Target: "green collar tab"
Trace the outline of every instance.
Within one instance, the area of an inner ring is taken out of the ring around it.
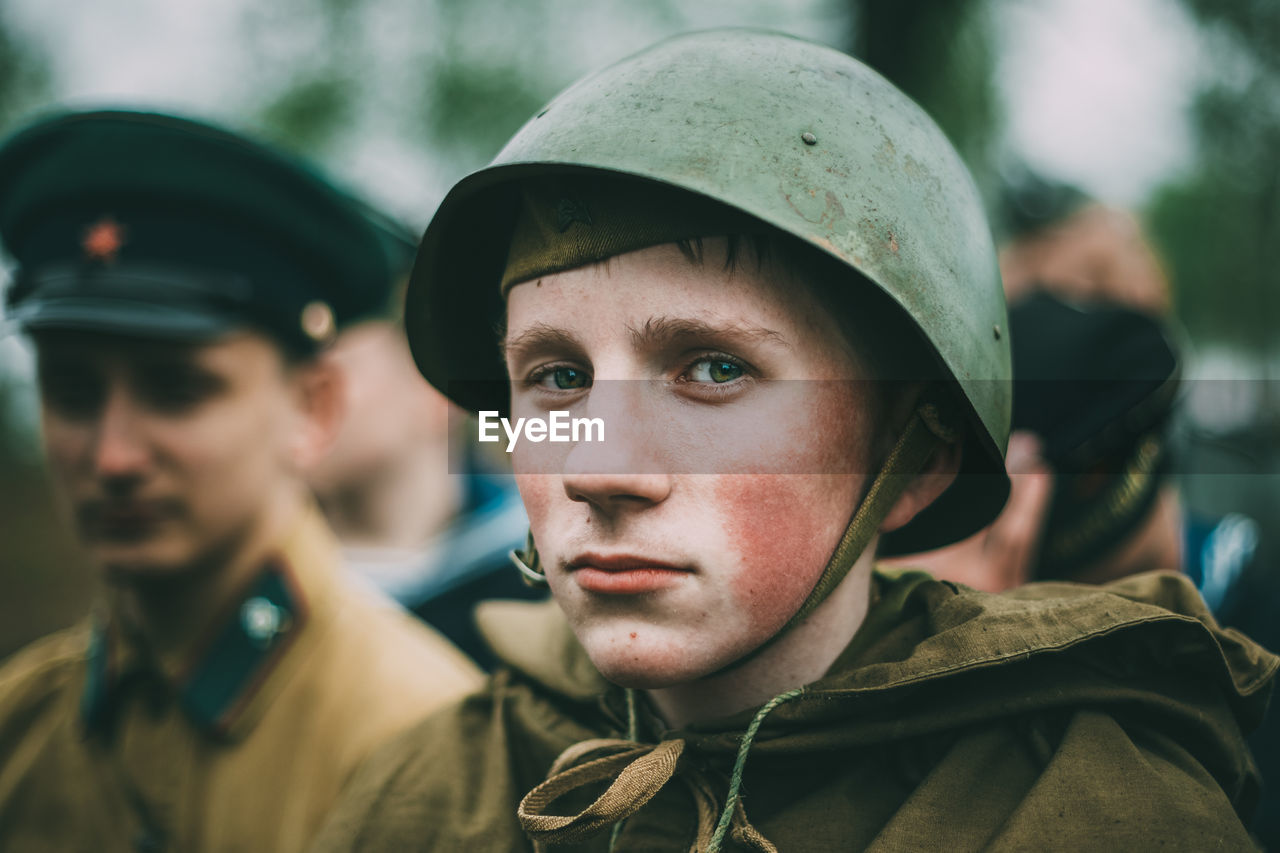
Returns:
[[[198,728],[216,736],[227,737],[233,722],[296,636],[306,616],[305,602],[280,564],[270,563],[239,601],[187,675],[179,681],[178,689],[180,706]],[[120,697],[121,673],[112,670],[112,646],[118,641],[107,625],[95,625],[90,642],[87,675],[81,699],[81,719],[87,733],[108,736],[113,732]]]

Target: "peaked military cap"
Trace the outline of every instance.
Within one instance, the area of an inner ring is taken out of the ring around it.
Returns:
[[[0,149],[0,238],[18,266],[6,303],[11,319],[27,330],[74,329],[174,339],[208,339],[242,326],[261,330],[293,351],[308,352],[347,322],[385,311],[398,277],[407,270],[414,246],[412,237],[356,200],[334,188],[311,169],[271,149],[221,129],[175,116],[126,111],[96,111],[65,114],[35,123],[11,137]]]

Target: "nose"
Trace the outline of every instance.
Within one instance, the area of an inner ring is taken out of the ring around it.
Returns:
[[[670,471],[663,463],[664,455],[661,444],[664,435],[661,425],[652,423],[646,413],[653,411],[643,400],[647,382],[618,380],[597,383],[592,392],[590,403],[591,415],[602,419],[605,425],[604,441],[580,441],[566,455],[562,475],[563,488],[570,500],[586,503],[605,513],[614,513],[661,503],[670,495],[673,480]]]
[[[612,513],[631,507],[637,508],[662,502],[670,494],[670,475],[619,472],[598,474],[566,472],[563,478],[565,493],[572,501],[588,503],[601,510]]]
[[[93,450],[93,465],[95,474],[106,480],[116,481],[137,479],[143,475],[150,459],[144,434],[144,424],[140,413],[126,391],[120,387],[109,390],[99,416]]]

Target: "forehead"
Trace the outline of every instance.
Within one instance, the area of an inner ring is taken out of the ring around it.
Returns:
[[[104,368],[108,366],[140,367],[156,365],[191,365],[213,370],[226,370],[233,373],[254,364],[283,359],[283,353],[275,342],[263,335],[247,331],[237,331],[209,340],[171,340],[140,338],[132,336],[68,330],[41,331],[32,336],[39,364],[76,364],[91,368]]]

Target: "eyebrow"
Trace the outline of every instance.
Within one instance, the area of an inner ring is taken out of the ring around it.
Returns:
[[[745,322],[714,324],[691,318],[659,316],[649,318],[641,327],[627,326],[633,344],[638,348],[664,346],[683,339],[719,339],[733,341],[763,341],[777,344],[792,349],[791,344],[777,331]],[[532,357],[536,353],[549,350],[582,352],[584,348],[578,337],[562,329],[543,323],[535,323],[510,340],[502,340],[499,345],[504,359],[519,361]]]
[[[640,328],[628,327],[634,344],[639,347],[666,344],[678,340],[692,338],[698,339],[715,338],[746,341],[760,341],[778,344],[790,349],[792,345],[777,331],[753,324],[742,322],[723,324],[714,324],[691,318],[661,316],[649,318]]]
[[[571,350],[580,352],[583,348],[579,339],[566,331],[544,323],[535,323],[513,338],[500,341],[500,349],[504,359],[522,360],[539,351],[552,350]]]

